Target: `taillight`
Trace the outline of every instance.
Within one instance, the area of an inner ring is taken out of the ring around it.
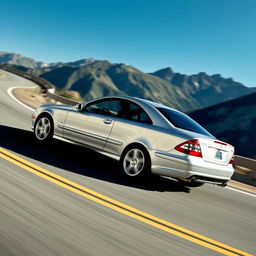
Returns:
[[[184,142],[180,144],[175,147],[176,150],[193,156],[202,157],[201,148],[198,140],[196,139],[192,139],[194,140],[191,140]]]
[[[229,160],[229,164],[232,164],[233,166],[234,162],[235,151],[230,161]]]

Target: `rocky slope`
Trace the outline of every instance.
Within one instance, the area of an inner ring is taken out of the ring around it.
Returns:
[[[250,94],[251,93],[256,92],[256,88],[251,88],[247,87],[241,83],[235,81],[231,78],[223,78],[220,74],[210,75],[205,74],[207,73],[202,72],[195,75],[187,75],[173,72],[171,68],[167,68],[156,71],[152,74],[161,78],[169,82],[197,101],[200,105],[204,107],[216,104],[233,99]]]

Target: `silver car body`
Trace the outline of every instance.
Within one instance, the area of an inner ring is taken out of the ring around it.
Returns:
[[[115,97],[106,97],[88,102],[83,104],[84,107],[98,101],[115,99],[128,101],[134,103],[142,108],[147,114],[152,122],[152,124],[133,121],[114,116],[110,116],[102,114],[84,112],[78,109],[77,106],[57,105],[45,105],[38,108],[32,115],[32,128],[34,128],[36,120],[42,113],[46,113],[52,117],[54,125],[54,135],[95,150],[113,158],[119,160],[122,154],[127,147],[132,144],[137,143],[143,146],[149,153],[151,165],[151,170],[153,174],[161,175],[181,179],[195,179],[199,181],[218,184],[222,184],[229,180],[235,171],[230,161],[234,153],[234,149],[231,145],[217,141],[215,137],[210,134],[202,134],[175,127],[166,117],[156,109],[159,108],[171,109],[169,107],[153,102],[137,98],[121,96]],[[184,142],[197,138],[200,143],[202,153],[202,157],[197,157],[180,152],[175,149],[176,146]],[[221,160],[216,157],[219,151],[222,155]]]

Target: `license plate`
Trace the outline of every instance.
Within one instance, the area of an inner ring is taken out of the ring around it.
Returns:
[[[223,158],[222,152],[221,151],[217,151],[216,154],[216,158],[220,160],[224,159]]]

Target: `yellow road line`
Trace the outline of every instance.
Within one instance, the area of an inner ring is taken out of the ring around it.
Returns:
[[[167,221],[161,219],[115,200],[94,191],[86,187],[82,186],[56,174],[52,172],[46,170],[17,156],[2,148],[0,148],[0,157],[20,167],[25,170],[37,175],[51,182],[88,199],[109,208],[135,219],[159,229],[182,238],[210,249],[216,251],[225,255],[234,256],[240,255],[247,256],[253,256],[253,255],[204,236],[179,226]]]

